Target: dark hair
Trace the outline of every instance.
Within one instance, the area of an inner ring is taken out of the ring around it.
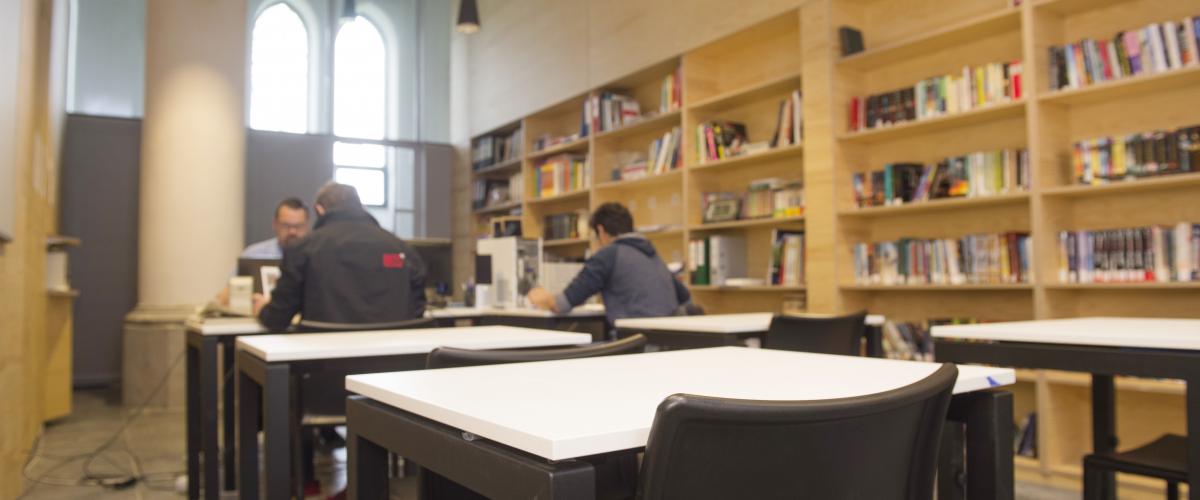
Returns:
[[[280,210],[285,207],[295,210],[302,210],[304,213],[307,220],[309,214],[308,207],[298,198],[292,196],[281,201],[277,206],[275,212],[275,218],[278,219],[279,217]]]
[[[343,184],[339,184],[331,181],[323,186],[317,193],[316,204],[322,206],[326,212],[333,212],[352,209],[363,210],[362,204],[356,190],[353,186]]]
[[[633,219],[628,209],[619,203],[615,202],[609,202],[601,205],[592,213],[589,225],[593,231],[597,231],[597,226],[603,226],[606,233],[614,237],[623,234],[628,233],[633,231]]]

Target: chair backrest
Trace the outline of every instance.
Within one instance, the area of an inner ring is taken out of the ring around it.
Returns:
[[[410,320],[375,323],[340,323],[302,320],[298,326],[298,331],[307,333],[328,332],[351,331],[390,330],[425,328],[432,328],[436,326],[435,318],[418,318]]]
[[[677,394],[666,398],[658,407],[642,464],[639,498],[650,500],[751,498],[760,499],[932,499],[937,449],[958,369],[954,364],[944,364],[930,376],[911,385],[878,394],[850,398],[810,401],[752,401]]]
[[[646,337],[640,333],[623,339],[609,342],[597,343],[576,347],[540,349],[515,349],[475,350],[446,347],[439,347],[430,352],[425,367],[431,369],[511,363],[583,358],[644,352]]]
[[[764,348],[818,353],[856,356],[860,354],[860,344],[865,332],[865,320],[867,313],[863,311],[843,316],[813,317],[778,315],[773,317],[764,341]]]

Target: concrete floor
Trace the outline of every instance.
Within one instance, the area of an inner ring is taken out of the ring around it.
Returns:
[[[73,415],[49,424],[26,469],[25,499],[174,499],[186,497],[175,490],[176,478],[185,474],[185,415],[183,411],[146,410],[119,436],[113,437],[135,409],[121,406],[119,394],[106,390],[82,390],[75,393]],[[329,453],[317,453],[317,475],[323,486],[322,495],[309,498],[324,498],[345,483],[345,451],[340,449]],[[1017,498],[1024,500],[1073,500],[1080,497],[1076,492],[1018,483],[1016,487]],[[140,475],[146,479],[125,490],[114,490],[96,486],[78,485],[84,476],[85,462],[92,477]],[[415,499],[415,480],[396,480],[392,485],[392,499]],[[113,444],[88,464],[87,455],[111,439]]]

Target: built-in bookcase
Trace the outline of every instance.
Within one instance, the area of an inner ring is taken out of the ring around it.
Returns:
[[[1200,64],[1066,90],[1051,90],[1049,48],[1200,14],[1200,0],[1024,0],[1014,7],[1012,0],[814,0],[595,88],[509,125],[523,127],[525,198],[519,205],[527,237],[541,237],[543,216],[619,201],[628,205],[666,261],[687,262],[690,240],[710,235],[737,236],[745,240],[747,278],[766,277],[773,230],[805,230],[805,280],[800,286],[689,286],[696,300],[710,312],[778,311],[803,293],[812,312],[835,313],[865,309],[899,322],[965,316],[982,320],[1020,320],[1088,315],[1200,317],[1200,283],[1065,283],[1059,280],[1058,234],[1062,231],[1095,230],[1200,221],[1200,172],[1094,185],[1078,185],[1071,162],[1074,143],[1082,140],[1200,124]],[[933,239],[1011,232],[1031,235],[1030,279],[1024,282],[898,285],[855,281],[855,245],[908,238]],[[1032,177],[1028,187],[985,196],[947,198],[896,205],[858,207],[854,177],[893,162],[931,163],[972,152],[1027,149]],[[1079,374],[1021,370],[1014,388],[1016,420],[1037,412],[1039,457],[1017,457],[1019,479],[1079,488],[1081,456],[1090,449],[1087,377]],[[961,73],[963,66],[1021,62],[1021,96],[949,114],[873,128],[851,129],[850,100],[911,86],[930,77]],[[1183,384],[1162,380],[1122,379],[1117,381],[1121,447],[1137,446],[1164,432],[1183,432]],[[751,181],[766,178],[796,179],[805,185],[805,208],[803,216],[704,223],[701,211],[703,192],[744,192]],[[768,140],[776,130],[780,103],[795,90],[803,90],[803,141],[750,155],[703,161],[697,151],[697,126],[718,120],[745,124],[749,142]],[[579,131],[585,99],[606,91],[632,96],[649,115],[641,120],[539,152],[531,147],[541,134],[568,135]],[[532,199],[533,167],[559,151],[590,155],[592,179],[589,189],[544,201]],[[637,179],[616,180],[612,172],[622,151],[640,151],[675,127],[681,128],[681,168]],[[1145,479],[1121,476],[1122,498],[1159,498],[1161,485]],[[680,108],[658,111],[663,78],[677,72],[683,81]],[[844,57],[840,54],[838,27],[850,26],[863,33],[864,51]],[[593,242],[585,238],[546,242],[551,254],[582,257]]]

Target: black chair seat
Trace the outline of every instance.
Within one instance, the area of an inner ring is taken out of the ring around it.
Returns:
[[[1122,452],[1095,453],[1084,457],[1085,467],[1097,467],[1102,469],[1153,477],[1169,481],[1187,482],[1187,456],[1188,450],[1186,437],[1168,433],[1143,446]]]

